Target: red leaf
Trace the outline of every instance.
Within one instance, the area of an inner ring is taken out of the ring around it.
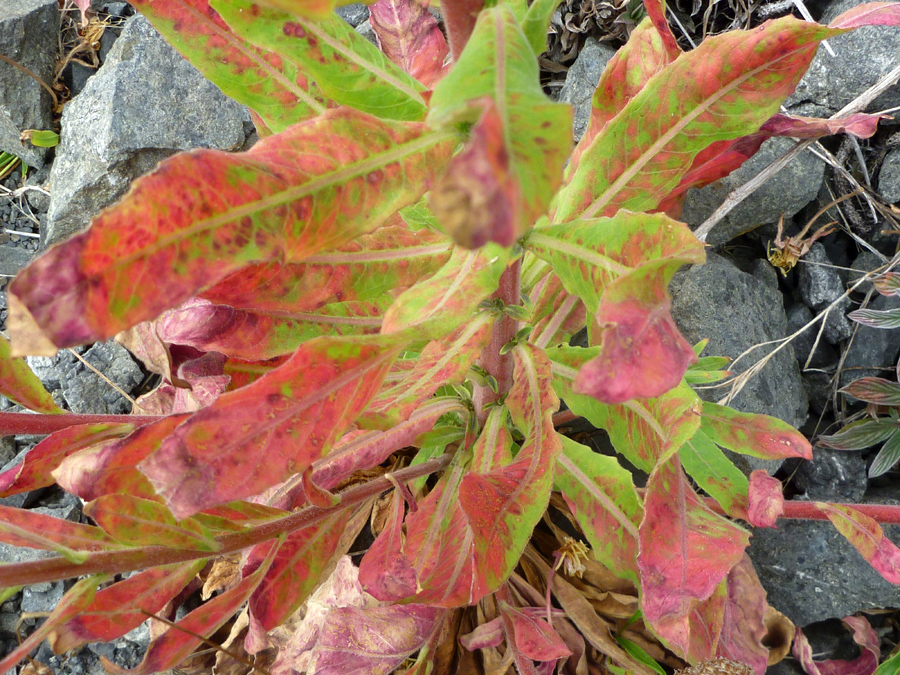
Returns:
[[[449,48],[437,22],[428,10],[426,6],[415,0],[379,0],[370,7],[370,22],[378,39],[379,46],[388,58],[427,87],[432,87],[442,74],[445,59],[449,52]]]
[[[178,413],[193,412],[209,405],[224,391],[232,378],[224,373],[225,358],[222,354],[210,352],[183,362],[177,366],[174,380],[178,382],[177,387],[168,380],[151,392],[139,398],[135,403],[147,414],[170,415]]]
[[[128,424],[102,424],[98,425],[81,425],[70,427],[56,432],[42,440],[29,451],[22,462],[0,474],[0,498],[52,485],[55,481],[51,474],[61,463],[67,457],[86,448],[104,441],[121,437],[133,431],[134,427]]]
[[[384,528],[369,548],[359,564],[359,582],[370,595],[381,601],[394,601],[415,595],[417,588],[417,578],[415,570],[410,564],[403,552],[405,538],[402,528],[405,511],[405,502],[399,491],[394,490],[388,518]]]
[[[812,446],[806,438],[791,426],[776,418],[765,415],[742,413],[726,407],[704,401],[702,410],[701,427],[704,433],[713,441],[726,449],[764,459],[800,458],[812,460]]]
[[[667,260],[657,264],[649,263],[609,284],[601,298],[597,319],[601,332],[601,350],[598,356],[584,365],[572,386],[575,392],[589,395],[605,403],[620,403],[638,397],[655,398],[678,386],[689,365],[697,360],[697,356],[679,331],[670,313],[671,303],[667,288],[668,282],[681,263]]]
[[[800,662],[806,672],[810,675],[872,675],[878,666],[880,654],[879,638],[866,619],[862,617],[849,616],[841,619],[852,631],[854,640],[862,649],[861,655],[853,661],[834,660],[814,661],[811,647],[802,631],[798,627],[793,646],[793,654]]]
[[[642,579],[641,607],[645,617],[671,648],[683,655],[687,653],[691,642],[691,612],[702,602],[711,596],[721,581],[741,558],[750,536],[740,528],[709,510],[693,491],[683,474],[676,455],[667,461],[658,465],[649,478],[644,506],[644,519],[639,530],[640,550],[638,561]]]
[[[665,16],[666,5],[664,0],[646,0],[644,6],[648,15],[661,38],[669,61],[675,60],[682,52],[668,23]]]
[[[833,20],[829,26],[833,28],[841,28],[848,29],[862,26],[877,25],[900,26],[900,6],[896,3],[889,3],[873,2],[855,7],[843,13]]]
[[[372,608],[338,607],[329,613],[321,630],[316,648],[317,657],[313,671],[318,675],[346,675],[350,673],[364,673],[372,675],[387,675],[424,644],[443,619],[444,610],[426,605],[413,604],[400,606],[388,606]]]
[[[298,608],[319,583],[322,572],[330,563],[353,509],[343,509],[332,516],[311,526],[296,530],[289,535],[279,548],[267,573],[250,598],[250,613],[264,630],[269,631],[279,625]],[[266,556],[266,543],[251,550],[244,569],[252,569]]]
[[[137,573],[98,592],[88,607],[51,636],[51,646],[55,653],[63,653],[91,642],[110,642],[124,635],[146,621],[148,617],[144,612],[157,613],[189,583],[206,564],[205,559],[153,568]]]
[[[154,452],[176,427],[187,419],[188,415],[173,415],[139,428],[126,438],[95,445],[66,458],[52,474],[58,484],[66,490],[86,501],[91,501],[105,494],[119,493],[147,499],[159,499],[147,478],[137,468],[138,463]]]
[[[248,264],[270,260],[296,261],[335,247],[383,224],[399,207],[415,202],[428,187],[428,179],[441,169],[454,144],[450,131],[434,131],[423,124],[382,121],[343,107],[258,142],[249,152],[238,154],[200,149],[164,160],[155,171],[137,180],[124,200],[97,217],[87,231],[48,251],[20,273],[10,288],[10,322],[16,324],[13,346],[26,350],[51,340],[58,348],[107,337],[181,303]],[[153,283],[125,281],[153,278]]]
[[[184,630],[172,627],[151,642],[141,663],[135,668],[129,670],[114,664],[105,657],[101,657],[102,662],[107,671],[116,675],[152,675],[175,667],[194,651],[202,642],[195,634],[208,637],[225,624],[248,599],[251,593],[260,582],[268,569],[278,545],[273,542],[268,556],[254,572],[240,581],[237,585],[221,593],[189,613],[176,624]]]
[[[54,414],[66,412],[59,408],[38,378],[23,359],[13,359],[11,353],[10,342],[0,335],[0,394],[30,410],[43,413]]]
[[[727,600],[725,606],[723,626],[715,655],[751,666],[758,675],[762,675],[767,671],[768,649],[761,642],[767,634],[764,618],[767,607],[766,592],[760,583],[749,557],[745,554],[729,573],[727,579]]]
[[[196,413],[174,431],[156,452],[140,463],[140,467],[177,517],[184,518],[207,507],[257,494],[296,473],[300,473],[328,450],[333,442],[353,421],[375,392],[398,349],[395,341],[376,336],[375,340],[344,338],[319,338],[306,343],[284,364],[244,388],[224,394],[210,406]]]
[[[430,194],[430,204],[435,215],[444,228],[459,245],[470,249],[479,248],[489,241],[509,247],[522,235],[522,187],[512,169],[506,146],[506,131],[501,117],[492,99],[484,99],[483,113],[472,129],[470,138],[463,150],[453,157],[447,170]]]
[[[784,500],[781,482],[763,470],[756,470],[751,473],[748,494],[749,504],[747,510],[748,522],[756,527],[774,527],[777,520],[784,511]]]
[[[527,613],[501,601],[500,606],[501,613],[511,622],[514,635],[515,646],[526,658],[536,661],[553,661],[573,654],[557,633],[543,618],[536,616],[534,612]]]
[[[102,551],[122,548],[121,544],[112,539],[99,527],[72,522],[28,510],[9,507],[0,505],[0,541],[15,546],[55,551],[67,557],[72,557],[72,551]]]
[[[900,549],[885,536],[881,527],[875,520],[849,507],[826,503],[817,502],[816,506],[826,515],[835,527],[885,579],[894,584],[900,584]]]
[[[504,641],[503,619],[499,616],[492,620],[477,626],[469,633],[460,637],[458,642],[469,651],[497,647]]]

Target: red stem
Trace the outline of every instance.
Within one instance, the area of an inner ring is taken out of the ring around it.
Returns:
[[[493,376],[497,383],[497,393],[487,387],[476,387],[474,395],[475,408],[479,423],[483,424],[487,416],[485,407],[503,398],[509,391],[513,383],[513,360],[511,352],[501,355],[499,350],[515,336],[518,329],[517,321],[505,314],[493,324],[491,340],[480,356],[479,363],[489,375]],[[492,297],[500,300],[507,305],[517,305],[520,301],[520,278],[521,258],[510,264],[500,277],[498,288]]]
[[[113,415],[65,414],[5,413],[0,413],[0,436],[11,435],[48,435],[72,426],[91,424],[131,424],[138,427],[161,420],[161,416]]]
[[[872,518],[881,524],[900,524],[900,505],[865,504],[833,503],[837,506],[848,507]],[[784,506],[784,512],[781,518],[807,520],[828,520],[828,516],[816,507],[815,502],[795,501],[785,501]],[[705,497],[704,502],[712,510],[721,515],[726,515],[720,504],[710,497]]]
[[[474,28],[479,13],[484,6],[484,0],[452,0],[440,3],[445,27],[448,33],[450,50],[454,61],[458,60]]]
[[[223,548],[213,554],[203,551],[153,546],[131,549],[91,553],[87,560],[81,564],[75,564],[61,557],[57,557],[0,566],[0,588],[67,579],[78,576],[100,573],[120,574],[136,570],[199,559],[219,556],[239,551],[321,521],[340,510],[353,506],[394,487],[390,479],[381,477],[341,492],[341,501],[333,507],[321,508],[312,506],[241,532],[225,534],[216,538]],[[451,461],[451,455],[445,455],[424,463],[393,472],[394,481],[407,481],[442,470]]]

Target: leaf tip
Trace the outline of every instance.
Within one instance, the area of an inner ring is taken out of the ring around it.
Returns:
[[[10,292],[8,296],[8,323],[11,339],[11,353],[12,357],[37,356],[54,356],[58,351],[57,347],[40,327],[26,306],[14,293]]]

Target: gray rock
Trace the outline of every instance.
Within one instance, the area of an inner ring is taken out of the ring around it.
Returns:
[[[10,276],[14,276],[24,267],[30,262],[33,257],[33,253],[17,246],[4,245],[0,247],[0,274]]]
[[[831,401],[834,375],[833,371],[813,370],[809,370],[802,373],[804,389],[808,397],[811,414],[818,416],[824,413]]]
[[[66,405],[72,412],[83,414],[115,414],[128,413],[131,404],[107,382],[85,366],[70,351],[62,351],[53,357],[26,357],[28,363],[50,393],[59,390]],[[112,340],[97,344],[83,354],[83,358],[124,391],[129,393],[143,380],[143,373],[127,351]]]
[[[801,296],[808,307],[818,312],[822,311],[841,296],[844,291],[843,283],[827,254],[825,248],[819,243],[815,243],[801,260],[799,289]],[[839,304],[830,310],[825,320],[824,338],[831,344],[836,344],[852,336],[853,328],[845,313],[850,309],[850,298],[844,298]]]
[[[800,626],[830,618],[847,616],[866,609],[900,606],[900,587],[887,581],[867,563],[851,544],[829,522],[813,521],[780,520],[777,529],[755,529],[748,551],[761,581],[768,594],[768,602]],[[895,542],[900,541],[900,526],[885,526],[885,533]]]
[[[867,273],[879,268],[885,264],[879,256],[867,250],[862,250],[853,262],[849,276],[848,281],[851,286]],[[872,289],[873,285],[871,281],[865,281],[856,288],[855,292],[866,294]]]
[[[354,3],[336,8],[336,13],[350,25],[355,28],[369,19],[369,10],[366,5],[359,3]]]
[[[378,39],[372,26],[368,21],[364,21],[359,25],[355,27],[356,32],[361,35],[374,45],[378,47]]]
[[[868,484],[867,467],[860,451],[840,451],[817,447],[813,451],[813,461],[801,461],[795,475],[794,484],[809,500],[859,503],[863,499]]]
[[[34,584],[24,587],[23,592],[21,610],[23,612],[50,612],[54,610],[64,595],[64,584],[61,580],[56,582],[47,582]]]
[[[712,229],[706,241],[711,245],[718,246],[761,225],[777,222],[783,213],[786,220],[791,218],[816,197],[824,177],[824,163],[809,152],[803,152],[728,214]],[[796,143],[790,138],[773,138],[764,143],[757,154],[728,176],[705,187],[688,191],[683,208],[682,219],[693,227],[698,226],[718,208],[729,194],[755,176],[773,161],[789,150]]]
[[[567,72],[565,83],[560,92],[559,101],[571,104],[574,108],[574,135],[576,142],[583,136],[591,114],[591,101],[605,67],[616,51],[612,46],[600,42],[592,37],[588,37],[582,50],[574,63]]]
[[[52,82],[54,66],[56,62],[60,16],[56,0],[14,0],[0,3],[0,53],[25,67],[48,84]],[[8,63],[0,62],[0,150],[17,155],[28,165],[43,166],[49,150],[20,142],[20,133],[27,129],[50,129],[52,125],[52,100],[50,95],[36,80]]]
[[[706,265],[697,265],[678,273],[670,286],[673,296],[672,315],[687,340],[693,344],[704,338],[711,338],[705,354],[735,358],[753,346],[787,336],[787,322],[781,294],[766,283],[740,270],[728,260],[715,254],[710,254]],[[729,405],[740,411],[773,415],[797,427],[805,422],[809,408],[792,347],[788,346],[775,355],[759,373],[751,379]],[[756,349],[733,369],[742,372],[772,350],[772,345]],[[781,462],[769,462],[747,457],[745,464],[742,457],[743,469],[765,468],[773,472]],[[721,390],[699,390],[700,395],[707,400],[717,400],[726,394]]]
[[[900,148],[895,148],[886,155],[880,169],[877,185],[880,194],[887,202],[900,202]]]
[[[816,340],[821,324],[817,323],[808,327],[792,341],[794,352],[801,369],[809,362],[809,367],[820,368],[832,365],[837,361],[837,355],[832,346],[823,336],[816,345]],[[788,334],[792,334],[806,326],[813,319],[813,315],[809,308],[802,304],[796,304],[787,309]]]
[[[846,386],[852,382],[863,377],[885,377],[890,379],[900,351],[900,328],[888,330],[859,325],[856,329],[856,333],[848,348],[841,375],[841,387]],[[900,298],[879,296],[869,304],[870,309],[883,310],[900,308]]]
[[[839,110],[881,79],[894,68],[900,65],[900,51],[897,47],[900,36],[896,27],[882,26],[871,26],[860,28],[827,40],[835,53],[832,57],[821,44],[808,70],[792,95],[784,104],[792,114],[828,117]],[[826,25],[840,14],[863,3],[866,0],[839,0],[829,3],[819,22]],[[876,111],[900,105],[900,86],[895,85],[868,106],[867,110]]]
[[[46,222],[42,228],[42,244],[55,243],[82,229],[94,215],[123,195],[134,178],[150,170],[160,161],[178,151],[200,147],[234,150],[241,148],[245,140],[244,122],[250,120],[246,108],[227,98],[165,42],[144,17],[136,16],[128,20],[103,66],[87,83],[83,92],[66,106],[63,114],[61,139],[50,176],[51,200]]]

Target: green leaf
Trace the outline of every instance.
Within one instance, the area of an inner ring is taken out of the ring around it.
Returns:
[[[864,449],[888,439],[900,429],[900,424],[884,419],[875,420],[865,419],[850,423],[835,434],[822,436],[817,439],[817,443],[825,447],[840,450],[857,450]]]
[[[292,62],[313,78],[326,97],[340,104],[386,119],[417,121],[425,116],[426,106],[421,94],[425,87],[394,64],[377,48],[335,14],[313,21],[283,11],[273,10],[247,0],[209,0],[211,4],[237,35],[260,48],[271,51]]]
[[[603,127],[585,151],[569,185],[560,192],[554,223],[613,214],[621,209],[650,211],[677,186],[696,154],[715,141],[734,139],[754,132],[779,109],[779,105],[794,90],[815,53],[819,41],[842,32],[786,16],[749,31],[732,31],[705,39],[698,48],[684,54],[651,77],[643,88]]]
[[[208,149],[184,153],[164,161],[155,171],[137,180],[124,200],[95,218],[90,229],[45,253],[20,273],[10,287],[10,324],[13,335],[13,351],[51,353],[57,348],[106,338],[179,304],[248,264],[274,260],[295,262],[334,248],[383,224],[398,209],[419,199],[429,178],[441,169],[455,142],[446,132],[436,132],[419,123],[384,122],[344,107],[260,141],[247,153],[233,154]]]
[[[10,342],[0,335],[0,393],[14,402],[28,409],[43,413],[56,414],[66,412],[59,408],[38,378],[22,358],[12,358]]]
[[[621,636],[617,636],[617,640],[623,648],[627,652],[637,660],[646,665],[659,675],[666,675],[666,672],[661,665],[657,662],[642,648],[636,643]]]
[[[881,311],[869,309],[859,309],[848,314],[848,317],[859,323],[870,327],[882,329],[894,329],[900,327],[900,308]]]
[[[136,0],[133,4],[165,38],[168,42],[229,97],[247,106],[256,113],[271,133],[279,133],[291,125],[324,113],[326,109],[326,102],[316,88],[293,62],[282,59],[276,54],[259,49],[235,35],[206,0]]]
[[[879,451],[869,468],[868,473],[869,477],[876,477],[882,475],[894,467],[900,459],[900,428],[897,428],[894,433],[890,436]]]
[[[431,204],[444,227],[460,242],[477,241],[479,236],[502,232],[498,237],[489,239],[509,246],[544,213],[562,181],[562,171],[571,146],[572,111],[569,106],[550,102],[541,89],[538,64],[529,42],[509,8],[501,4],[481,12],[473,32],[452,71],[436,86],[431,99],[428,121],[436,125],[467,121],[484,113],[469,145],[456,159],[445,179],[437,184],[431,195]],[[496,196],[486,200],[486,185]]]
[[[555,489],[561,491],[591,546],[594,557],[615,575],[638,583],[637,555],[638,529],[644,512],[630,473],[621,466],[616,458],[602,455],[564,436],[560,436],[564,452],[557,458],[555,473]]]
[[[678,452],[683,467],[696,482],[701,489],[718,501],[726,513],[735,518],[746,518],[747,500],[749,482],[747,478],[703,432],[698,430],[695,435],[684,443]]]
[[[900,650],[884,662],[875,670],[874,675],[900,675]]]
[[[560,4],[560,0],[535,0],[529,6],[522,22],[522,29],[536,57],[540,55],[547,50],[547,37],[551,18],[556,7]]]

